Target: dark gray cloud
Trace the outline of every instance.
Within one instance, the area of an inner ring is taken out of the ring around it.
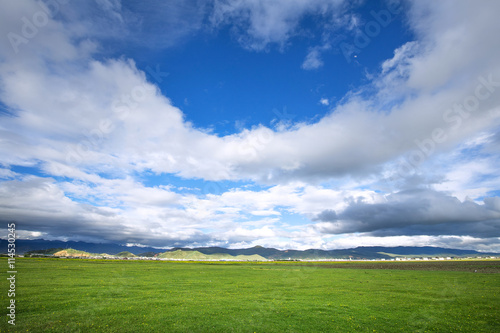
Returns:
[[[337,220],[331,219],[334,217],[331,210],[325,210],[317,216],[317,220],[328,222],[316,225],[321,232],[335,234],[361,232],[375,236],[416,235],[466,235],[478,237],[500,237],[500,197],[485,198],[482,205],[475,202],[466,200],[462,202],[456,198],[434,190],[414,190],[399,192],[386,197],[387,202],[373,204],[357,201],[353,202],[341,213],[337,215]]]
[[[328,222],[333,222],[337,220],[338,218],[336,213],[335,210],[324,210],[324,211],[317,215],[317,217],[313,220],[317,221]]]

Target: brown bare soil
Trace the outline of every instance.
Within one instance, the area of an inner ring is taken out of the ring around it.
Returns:
[[[413,261],[405,262],[354,262],[330,264],[310,265],[323,268],[350,269],[383,269],[406,270],[416,270],[439,271],[459,271],[481,273],[500,273],[500,260],[473,260],[469,261],[463,260],[456,260],[452,261],[433,261],[417,262]]]

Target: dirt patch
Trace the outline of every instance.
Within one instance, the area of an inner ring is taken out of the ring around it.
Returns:
[[[440,261],[418,262],[353,262],[333,264],[307,265],[323,268],[348,269],[385,269],[408,270],[446,271],[459,271],[481,273],[500,273],[500,260],[470,261],[456,260],[458,261]]]

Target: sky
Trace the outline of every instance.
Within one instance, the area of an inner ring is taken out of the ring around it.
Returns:
[[[74,1],[66,0],[14,1],[0,0],[0,220],[5,224],[0,236],[6,238],[8,222],[15,222],[19,239],[71,240],[152,246],[161,248],[213,246],[245,248],[257,245],[282,249],[337,249],[361,246],[432,246],[500,252],[500,19],[500,2],[493,0],[471,1],[251,0],[122,1],[116,0]]]

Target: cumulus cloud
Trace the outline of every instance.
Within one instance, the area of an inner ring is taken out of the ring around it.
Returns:
[[[109,181],[115,184],[105,184],[106,180],[91,187],[84,183],[57,183],[54,179],[31,176],[24,179],[3,182],[0,187],[0,209],[2,221],[17,221],[19,229],[32,232],[42,232],[55,238],[97,241],[132,242],[162,246],[176,241],[189,239],[190,242],[208,238],[198,230],[195,223],[189,224],[183,223],[174,229],[173,225],[191,220],[186,213],[176,208],[177,196],[164,188],[146,188],[133,182]],[[149,216],[146,221],[143,216]]]
[[[315,49],[310,50],[305,59],[301,67],[306,70],[310,70],[317,69],[323,66],[323,61],[321,60],[321,56],[320,52],[317,48],[313,48]]]
[[[21,132],[28,132],[40,149],[33,152],[25,136],[4,147],[6,160],[30,159],[78,162],[83,166],[105,164],[141,170],[148,169],[160,173],[174,173],[184,177],[212,180],[244,178],[269,183],[299,179],[307,180],[346,176],[350,174],[365,175],[379,171],[382,165],[421,147],[415,142],[427,142],[435,129],[444,129],[445,144],[432,143],[438,151],[459,142],[478,129],[488,130],[492,124],[488,111],[499,103],[499,95],[490,93],[488,99],[480,102],[476,110],[466,119],[446,110],[473,93],[482,81],[474,79],[461,85],[443,86],[441,94],[436,95],[421,93],[418,98],[410,98],[393,106],[389,113],[380,113],[378,100],[402,99],[400,94],[388,95],[395,83],[415,89],[414,78],[427,70],[420,65],[424,58],[437,57],[430,46],[441,44],[442,34],[434,31],[432,36],[425,36],[426,52],[409,62],[397,52],[391,63],[374,83],[380,92],[368,101],[354,94],[337,106],[332,113],[315,123],[299,123],[288,130],[278,132],[262,126],[223,137],[212,135],[193,127],[183,119],[183,112],[171,104],[133,63],[126,60],[92,61],[81,65],[81,53],[70,41],[71,36],[60,31],[62,47],[58,44],[54,51],[61,49],[73,50],[66,55],[68,63],[79,68],[76,74],[49,73],[33,68],[20,68],[17,58],[4,62],[2,80],[4,87],[1,97],[5,103],[25,111],[17,118],[5,119],[5,134],[14,137]],[[492,78],[500,77],[500,70],[492,60],[480,67],[467,61],[466,71],[476,70],[475,74],[491,73]],[[468,48],[475,35],[462,36],[456,47]],[[465,70],[461,62],[461,67],[449,72],[446,82],[451,82]],[[484,20],[483,30],[494,28],[496,20]],[[82,113],[86,114],[85,121],[75,120]],[[432,18],[424,17],[431,24],[435,24]],[[31,156],[22,156],[23,149]],[[404,66],[406,75],[399,74]],[[30,43],[25,47],[38,48]],[[453,130],[460,122],[460,130]],[[19,70],[11,72],[13,66]],[[482,90],[497,88],[493,86]]]
[[[492,32],[500,29],[495,13],[500,10],[498,1],[481,6],[464,1],[412,2],[408,24],[417,39],[398,48],[366,86],[350,91],[329,113],[315,122],[293,123],[285,128],[273,129],[260,125],[224,137],[193,126],[131,59],[98,58],[99,44],[83,37],[88,33],[97,39],[104,37],[72,9],[60,7],[61,17],[48,14],[46,23],[29,39],[0,39],[0,99],[11,114],[0,114],[0,152],[4,168],[0,169],[0,212],[5,220],[18,220],[26,232],[39,232],[56,237],[72,237],[164,246],[166,241],[172,244],[221,244],[262,242],[298,246],[332,246],[324,236],[362,233],[367,237],[406,237],[450,235],[463,242],[499,236],[499,198],[490,193],[497,189],[500,66],[498,59],[500,41]],[[283,46],[297,33],[304,14],[334,15],[341,1],[239,1],[215,1],[210,18],[213,27],[231,26],[238,41],[247,49],[261,50],[272,44]],[[180,194],[169,186],[148,188],[131,176],[144,171],[189,179],[250,181],[266,187],[253,191],[238,188],[216,195]],[[0,25],[0,33],[23,35],[21,17],[31,17],[42,10],[38,3],[3,1]],[[186,22],[182,17],[199,3],[195,1],[180,5],[166,5],[174,17],[167,21],[182,28],[168,43],[173,43],[202,26],[199,12]],[[153,28],[115,1],[98,2],[118,26],[137,20],[144,31]],[[24,178],[8,168],[13,165],[35,166],[46,174]],[[319,49],[311,49],[302,66],[307,70],[321,67]],[[298,227],[286,221],[288,215],[318,222]],[[427,170],[435,178],[416,190],[412,179],[422,183],[421,173]],[[466,149],[482,153],[474,160],[465,160]],[[396,190],[384,183],[385,177],[394,180]],[[189,21],[197,22],[191,30]],[[385,195],[375,188],[389,191]]]
[[[324,222],[332,222],[337,220],[338,218],[336,213],[335,210],[327,209],[318,214],[317,217],[314,218],[314,220],[318,220]]]
[[[325,105],[323,106],[328,106],[330,104],[329,100],[325,98],[321,98],[320,100],[320,104]]]
[[[417,236],[391,236],[379,237],[362,234],[351,234],[350,237],[338,239],[329,243],[326,248],[339,249],[356,247],[358,243],[367,246],[382,246],[395,247],[403,245],[406,246],[431,246],[447,248],[474,249],[487,252],[500,252],[500,247],[499,242],[500,238],[496,237],[486,238],[477,238],[469,236],[431,236],[427,235]]]
[[[214,4],[214,8],[211,18],[212,24],[216,26],[231,24],[234,32],[239,43],[244,47],[253,50],[260,50],[264,49],[271,44],[276,44],[280,47],[284,47],[290,38],[299,33],[298,26],[303,17],[308,14],[331,15],[342,8],[343,0],[314,0],[310,1],[296,0],[263,1],[241,0],[236,1],[216,0]]]
[[[500,198],[487,198],[481,205],[469,200],[461,201],[454,197],[448,196],[442,193],[430,190],[418,190],[400,192],[386,196],[386,202],[382,203],[369,204],[359,200],[352,202],[339,216],[332,219],[331,210],[326,210],[319,214],[317,219],[323,221],[332,221],[315,225],[321,232],[337,234],[360,232],[371,234],[376,236],[401,235],[452,235],[482,237],[500,237],[500,211],[497,206]]]

